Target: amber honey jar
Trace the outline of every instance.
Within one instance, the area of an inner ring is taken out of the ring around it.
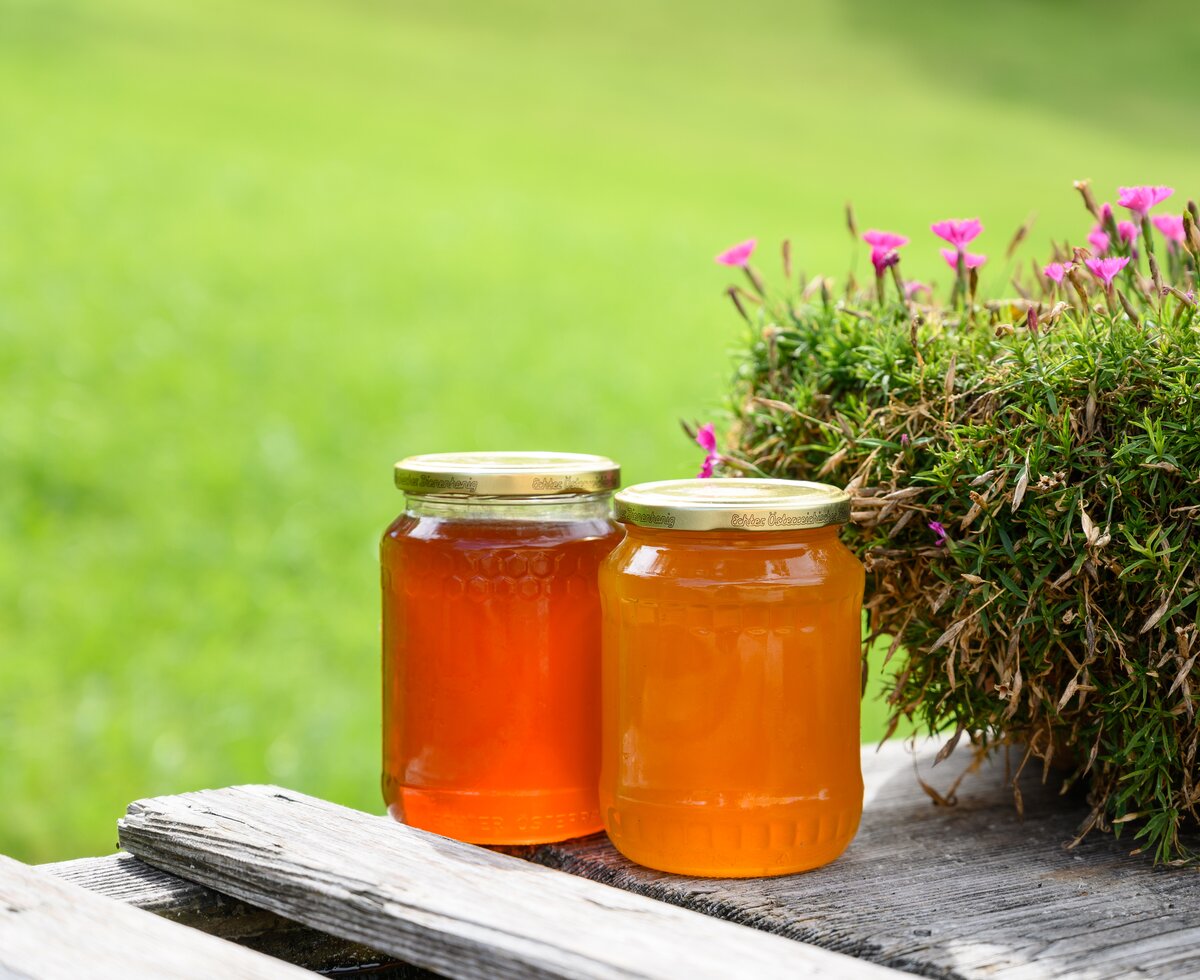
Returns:
[[[834,860],[853,839],[861,814],[860,726],[861,626],[864,568],[837,536],[851,509],[848,494],[821,484],[759,479],[696,479],[635,485],[617,494],[617,515],[628,534],[604,562],[600,575],[603,616],[602,766],[600,796],[606,830],[618,850],[639,864],[674,873],[724,877],[779,875],[810,869]]]
[[[395,464],[395,484],[405,495],[405,509],[383,535],[381,550],[383,613],[383,794],[390,813],[402,822],[475,844],[549,843],[601,829],[597,795],[599,756],[600,608],[597,587],[598,566],[623,534],[612,518],[612,492],[619,483],[619,467],[608,458],[579,454],[516,452],[437,454],[410,457]]]

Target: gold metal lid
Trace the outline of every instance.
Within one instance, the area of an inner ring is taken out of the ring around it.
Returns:
[[[620,465],[605,457],[586,454],[544,452],[464,452],[427,454],[408,457],[395,463],[394,478],[397,488],[412,495],[482,497],[529,497],[590,494],[611,491],[620,485]]]
[[[619,521],[643,527],[695,531],[720,530],[757,531],[778,531],[810,529],[849,522],[852,499],[847,493],[833,486],[809,482],[771,479],[730,478],[711,478],[664,481],[638,484],[616,493],[616,516]]]

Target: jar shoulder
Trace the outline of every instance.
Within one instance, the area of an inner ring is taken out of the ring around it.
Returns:
[[[610,553],[602,568],[602,577],[614,588],[624,591],[636,588],[640,580],[659,588],[673,584],[682,589],[719,588],[723,586],[765,584],[792,586],[831,586],[839,592],[861,592],[865,578],[864,566],[837,536],[828,536],[816,541],[778,543],[739,540],[726,547],[708,544],[701,547],[641,540],[628,537]]]
[[[385,550],[434,543],[469,549],[503,548],[508,549],[527,547],[543,548],[575,542],[603,540],[613,545],[623,537],[623,528],[608,517],[520,520],[453,519],[402,512],[384,531],[381,544]]]

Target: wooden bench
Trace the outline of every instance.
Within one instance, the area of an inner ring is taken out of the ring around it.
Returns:
[[[863,751],[867,807],[858,837],[844,856],[828,868],[786,878],[734,881],[678,877],[638,868],[619,856],[603,836],[501,853],[458,843],[273,786],[237,787],[138,801],[118,824],[122,854],[31,868],[0,858],[0,976],[298,976],[296,965],[331,975],[491,977],[875,977],[906,971],[937,978],[1179,977],[1200,976],[1200,877],[1195,870],[1155,868],[1145,858],[1128,856],[1132,843],[1095,835],[1073,850],[1065,848],[1087,809],[1080,801],[1063,800],[1031,774],[1023,778],[1024,819],[1015,813],[1003,758],[965,775],[954,807],[935,806],[915,775],[945,792],[970,759],[965,749],[931,770],[936,744],[924,744],[915,760],[900,743]]]

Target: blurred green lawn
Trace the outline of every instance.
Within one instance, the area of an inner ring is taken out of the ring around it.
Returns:
[[[392,459],[411,452],[488,447],[542,447],[607,453],[624,462],[628,481],[692,474],[700,454],[680,436],[676,419],[718,415],[741,332],[722,300],[715,251],[752,234],[764,240],[763,268],[785,234],[804,269],[842,274],[851,255],[840,208],[852,196],[862,223],[911,233],[909,271],[938,274],[936,244],[925,228],[933,218],[982,214],[992,279],[1004,281],[1003,243],[1032,209],[1041,212],[1035,243],[1085,225],[1069,181],[1090,174],[1107,196],[1118,182],[1164,182],[1200,192],[1196,88],[1200,33],[1194,13],[1163,19],[1113,3],[751,3],[545,2],[418,4],[342,0],[164,3],[147,0],[0,0],[0,850],[33,862],[110,850],[114,819],[131,798],[244,781],[275,781],[368,809],[378,809],[376,537],[401,504],[389,481]],[[882,709],[870,703],[864,736],[880,734]]]

